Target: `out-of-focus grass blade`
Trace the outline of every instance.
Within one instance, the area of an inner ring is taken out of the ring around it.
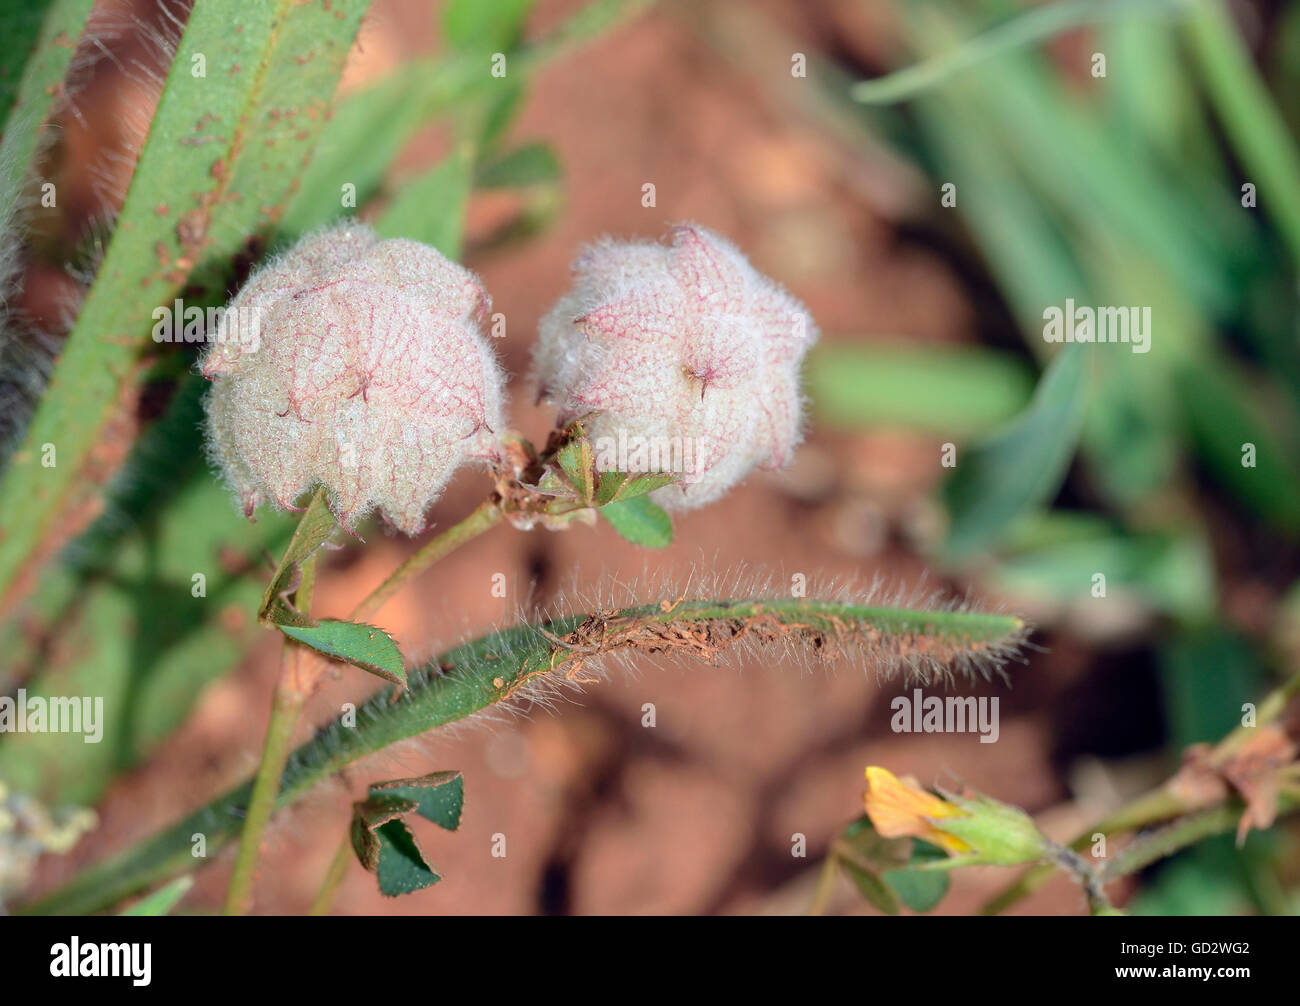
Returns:
[[[193,885],[195,879],[190,875],[184,875],[168,883],[137,901],[119,914],[124,917],[157,917],[169,915],[175,907]]]
[[[317,153],[306,169],[281,222],[281,232],[294,237],[352,213],[377,192],[391,163],[422,123],[468,90],[484,73],[466,60],[435,61],[423,58],[404,65],[376,84],[341,98],[321,138]]]
[[[539,142],[527,144],[506,152],[483,163],[478,170],[475,182],[479,188],[515,188],[557,182],[561,175],[561,168],[557,155],[549,144]]]
[[[92,0],[30,0],[4,4],[0,16],[0,232],[6,229],[17,206],[48,115],[56,99],[92,6]]]
[[[948,89],[953,101],[969,107],[959,126],[970,132],[981,122],[989,129],[977,138],[1009,152],[1038,195],[1067,220],[1079,216],[1124,237],[1142,252],[1156,258],[1178,281],[1185,294],[1215,310],[1224,310],[1234,299],[1236,292],[1221,268],[1221,258],[1232,250],[1210,239],[1197,227],[1198,208],[1156,170],[1145,150],[1126,148],[1103,128],[1095,112],[1066,93],[1058,73],[1037,56],[1017,53],[986,65],[959,89]],[[929,8],[919,9],[910,38],[913,44],[922,48],[961,29]]]
[[[382,237],[403,237],[432,245],[453,261],[460,258],[465,213],[471,191],[474,156],[473,145],[463,143],[434,168],[404,185],[376,223],[376,230]]]
[[[1201,621],[1212,614],[1216,601],[1213,562],[1205,542],[1188,535],[1124,535],[1112,528],[1103,527],[1090,532],[1037,543],[1031,547],[1004,552],[989,575],[991,588],[1011,598],[1024,597],[1032,601],[1048,598],[1064,603],[1127,605],[1134,602],[1187,622]],[[1099,573],[1106,577],[1106,598],[1092,596],[1093,577]]]
[[[1087,284],[1070,249],[1039,203],[1026,196],[1026,181],[987,140],[988,128],[965,101],[960,103],[938,92],[917,104],[917,116],[927,140],[939,159],[938,180],[955,182],[958,190],[957,211],[968,223],[1020,325],[1027,333],[1041,328],[1043,307],[1050,304],[1064,304],[1067,297],[1086,298]],[[1042,340],[1030,338],[1029,349],[1041,358],[1047,354]]]
[[[1207,467],[1224,486],[1277,528],[1291,536],[1300,535],[1300,465],[1291,449],[1282,445],[1252,407],[1257,395],[1226,359],[1187,362],[1178,370],[1179,399],[1186,413],[1198,452]],[[1253,445],[1254,466],[1247,466],[1247,445]]]
[[[855,100],[868,104],[884,104],[905,100],[940,84],[964,70],[1011,50],[1044,40],[1078,27],[1112,18],[1144,14],[1168,13],[1186,0],[1058,0],[1016,15],[1001,24],[926,58],[921,62],[875,80],[860,82],[851,92]]]
[[[148,430],[125,468],[104,516],[43,574],[23,619],[0,630],[0,688],[9,691],[21,682],[31,695],[82,695],[103,697],[102,741],[93,744],[72,733],[0,733],[0,778],[53,802],[93,803],[116,773],[135,764],[186,717],[203,688],[233,667],[262,632],[254,618],[269,569],[263,556],[282,552],[295,522],[285,515],[267,511],[251,523],[209,471],[202,451],[200,398],[208,383],[195,374],[182,385],[166,417]]]
[[[9,4],[0,9],[0,123],[2,123],[13,105],[28,59],[37,43],[37,38],[52,0],[33,0],[25,4]]]
[[[1294,264],[1300,263],[1300,153],[1230,16],[1218,0],[1201,1],[1185,23],[1187,37],[1221,122],[1247,172],[1247,179],[1256,183],[1260,207],[1275,220],[1290,249]]]
[[[1044,374],[1029,408],[1011,424],[981,443],[958,454],[956,470],[942,492],[952,521],[942,552],[950,560],[959,560],[998,542],[1014,519],[1051,499],[1060,488],[1075,448],[1087,400],[1088,375],[1085,345],[1073,344],[1061,351]]]
[[[490,61],[479,50],[455,50],[437,57],[414,60],[402,66],[380,82],[341,99],[282,222],[281,232],[295,236],[355,211],[380,190],[390,164],[422,125],[439,113],[485,102],[497,111],[486,116],[484,135],[478,139],[486,145],[497,138],[516,104],[520,89],[546,62],[642,13],[650,0],[594,0],[572,14],[548,36],[507,53],[507,77],[492,77]],[[351,207],[343,205],[344,186],[350,186]],[[505,105],[493,107],[494,96]],[[486,11],[493,5],[478,4]]]
[[[817,424],[850,429],[883,426],[901,427],[958,439],[985,433],[1016,415],[1029,402],[1033,386],[1029,369],[1015,357],[989,350],[946,346],[924,347],[871,344],[822,343],[810,353],[805,366],[805,386],[811,398]]]

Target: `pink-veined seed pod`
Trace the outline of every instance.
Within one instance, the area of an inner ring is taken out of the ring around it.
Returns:
[[[732,244],[705,228],[688,224],[672,228],[668,244],[602,239],[585,248],[573,265],[573,287],[540,322],[540,339],[534,353],[533,374],[543,395],[558,406],[560,425],[593,412],[585,427],[601,470],[670,470],[679,473],[679,483],[655,491],[654,501],[672,509],[687,509],[715,501],[755,468],[783,468],[799,442],[803,409],[798,377],[802,359],[818,332],[806,308],[771,280],[759,274]]]
[[[412,535],[424,529],[426,512],[461,463],[498,459],[497,434],[503,429],[504,377],[480,326],[491,302],[475,276],[430,247],[404,239],[381,240],[367,227],[350,223],[312,234],[253,275],[225,310],[216,337],[200,361],[200,371],[214,383],[206,399],[209,454],[249,515],[263,502],[288,510],[310,488],[325,486],[334,516],[349,530],[374,509],[399,530]]]

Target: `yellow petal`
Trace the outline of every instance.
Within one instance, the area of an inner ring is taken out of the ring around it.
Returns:
[[[887,838],[910,837],[922,838],[950,852],[958,853],[968,851],[970,847],[963,841],[942,831],[932,823],[946,818],[965,815],[965,811],[927,792],[911,780],[900,780],[886,769],[870,765],[865,771],[869,787],[864,796],[864,808],[877,832]]]

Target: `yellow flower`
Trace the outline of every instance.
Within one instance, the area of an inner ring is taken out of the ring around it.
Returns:
[[[887,838],[912,837],[922,839],[955,854],[971,852],[971,846],[959,838],[944,831],[935,823],[952,818],[968,817],[967,811],[927,792],[911,779],[900,780],[884,767],[868,766],[865,771],[869,789],[864,794],[865,811],[878,833]]]

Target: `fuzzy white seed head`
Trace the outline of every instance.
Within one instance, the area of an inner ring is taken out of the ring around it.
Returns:
[[[249,515],[264,501],[288,510],[308,488],[326,486],[333,515],[349,530],[374,507],[400,531],[413,535],[424,528],[424,514],[462,462],[497,458],[497,431],[502,430],[503,375],[478,325],[488,312],[489,299],[476,277],[432,248],[404,239],[381,240],[367,227],[348,224],[311,235],[251,277],[230,304],[201,363],[202,373],[214,382],[207,399],[209,452]]]
[[[673,509],[689,509],[717,500],[756,467],[779,468],[787,464],[800,438],[802,403],[798,380],[800,361],[818,333],[805,307],[755,270],[734,246],[709,230],[689,224],[673,228],[670,245],[605,239],[588,247],[574,264],[574,288],[542,319],[533,368],[543,394],[559,407],[561,425],[589,413],[598,413],[584,425],[602,469],[637,470],[636,458],[658,459],[646,469],[678,471],[679,481],[652,494],[656,502]],[[617,456],[603,446],[625,445],[634,463],[622,466],[600,460]]]

